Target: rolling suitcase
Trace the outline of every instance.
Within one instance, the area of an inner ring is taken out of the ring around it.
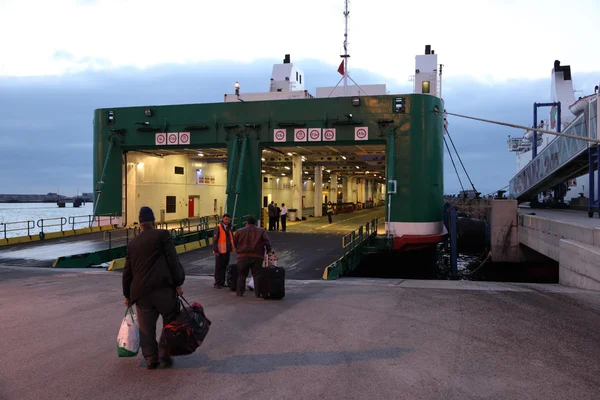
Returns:
[[[226,284],[232,292],[237,290],[238,269],[238,265],[236,264],[231,264],[227,266],[226,273]]]
[[[260,288],[259,288],[261,296],[265,299],[282,299],[285,295],[285,269],[277,266],[277,258],[273,255],[265,257],[265,267],[262,268],[260,272]]]

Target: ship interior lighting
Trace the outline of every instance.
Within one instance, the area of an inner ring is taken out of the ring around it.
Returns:
[[[288,156],[292,156],[294,155],[290,152],[288,152],[287,154]]]
[[[287,166],[283,167],[287,170],[290,170],[290,167]]]

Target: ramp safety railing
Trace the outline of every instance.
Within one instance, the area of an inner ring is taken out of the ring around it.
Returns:
[[[323,279],[328,280],[336,279],[345,275],[354,270],[360,263],[364,247],[369,244],[372,239],[376,236],[378,231],[379,219],[375,218],[370,222],[361,226],[357,229],[350,232],[342,237],[342,241],[343,255],[337,260],[325,268]]]

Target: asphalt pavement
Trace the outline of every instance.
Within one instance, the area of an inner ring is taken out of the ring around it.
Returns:
[[[116,336],[125,311],[120,285],[122,274],[102,271],[59,271],[52,269],[0,267],[0,355],[0,400],[86,399],[91,400],[138,399],[411,399],[545,399],[598,400],[600,384],[600,294],[556,285],[514,284],[462,281],[412,281],[343,278],[337,281],[287,281],[287,296],[281,301],[258,301],[251,297],[237,298],[233,292],[213,289],[210,277],[188,277],[183,287],[188,301],[201,301],[212,324],[206,340],[194,354],[175,358],[174,369],[147,371],[141,358],[117,358]]]

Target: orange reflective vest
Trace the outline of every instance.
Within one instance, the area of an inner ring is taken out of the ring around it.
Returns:
[[[225,230],[220,222],[218,226],[219,228],[219,236],[217,246],[218,244],[218,252],[221,254],[226,254],[227,252],[227,242],[226,244],[227,239]],[[234,244],[234,240],[232,232],[230,228],[229,232],[231,248],[231,252],[235,252]]]

